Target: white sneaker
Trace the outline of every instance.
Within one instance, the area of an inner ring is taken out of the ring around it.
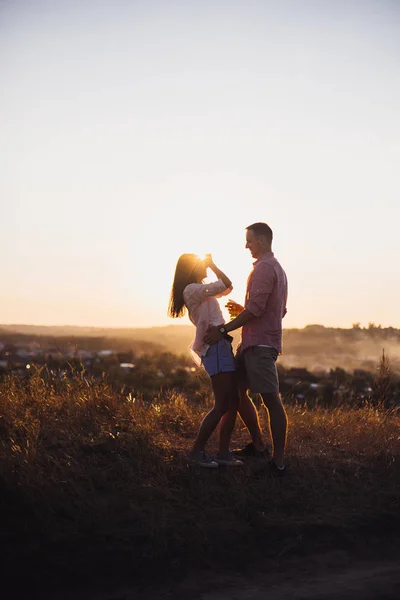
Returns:
[[[241,460],[237,458],[230,452],[222,455],[217,454],[216,458],[215,456],[215,460],[219,465],[228,466],[243,466],[244,462]]]
[[[217,462],[207,455],[205,451],[203,449],[202,452],[201,450],[197,456],[188,455],[188,460],[190,464],[200,466],[206,468],[218,468],[218,462]]]

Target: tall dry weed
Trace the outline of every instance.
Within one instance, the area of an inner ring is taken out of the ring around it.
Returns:
[[[56,379],[40,369],[28,380],[10,377],[0,383],[0,471],[1,539],[8,549],[5,566],[11,574],[25,570],[33,580],[43,577],[44,570],[57,580],[71,572],[81,580],[96,577],[100,582],[134,573],[136,578],[166,570],[213,564],[236,564],[239,556],[255,561],[260,554],[274,558],[288,552],[305,552],[342,543],[364,545],[367,531],[371,541],[381,535],[383,525],[393,533],[400,530],[399,510],[400,484],[400,417],[398,411],[371,404],[362,407],[342,406],[332,409],[289,406],[288,477],[282,480],[254,477],[256,464],[250,461],[241,469],[208,471],[189,468],[185,459],[200,422],[212,401],[194,402],[175,392],[157,394],[151,402],[116,389],[104,379],[94,380],[77,373],[73,378]],[[250,439],[239,418],[233,436],[233,445],[242,445]],[[260,419],[268,441],[268,422],[265,410],[260,408]],[[209,443],[211,453],[216,447],[217,432]]]

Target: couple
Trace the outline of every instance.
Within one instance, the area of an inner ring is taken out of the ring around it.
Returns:
[[[285,471],[284,458],[287,428],[287,416],[281,400],[275,362],[282,349],[282,318],[286,315],[287,287],[286,274],[271,250],[273,233],[266,223],[255,223],[246,228],[246,245],[255,261],[248,279],[244,307],[230,300],[226,305],[232,320],[225,324],[217,299],[232,292],[232,282],[213,262],[210,254],[203,260],[193,254],[183,254],[178,261],[172,288],[168,314],[172,317],[182,317],[187,309],[191,321],[196,327],[196,333],[191,348],[211,378],[215,404],[203,420],[189,456],[190,462],[199,466],[215,468],[221,465],[237,466],[244,464],[239,458],[246,457],[264,458],[267,453],[263,441],[257,411],[247,392],[260,393],[268,414],[273,447],[272,458],[267,467],[274,475],[283,475]],[[238,411],[253,440],[234,455],[228,450]],[[205,447],[208,440],[219,423],[219,451],[214,460],[206,454]],[[229,332],[242,327],[241,341],[234,358]],[[211,268],[218,280],[209,284],[202,283],[207,274],[207,268]]]

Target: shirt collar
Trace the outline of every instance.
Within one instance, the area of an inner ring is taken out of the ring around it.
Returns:
[[[253,261],[253,266],[255,266],[259,263],[265,260],[267,260],[274,257],[274,253],[271,251],[267,251],[269,252],[264,253],[261,257],[254,262]]]

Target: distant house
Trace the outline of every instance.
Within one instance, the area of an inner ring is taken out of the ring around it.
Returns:
[[[116,355],[115,351],[114,350],[110,350],[104,349],[105,350],[100,350],[97,354],[99,358],[106,358],[111,357]]]
[[[133,363],[125,362],[121,362],[119,366],[122,370],[127,371],[132,371],[135,367],[136,365]]]
[[[40,343],[33,341],[28,344],[29,348],[33,351],[35,351],[37,352],[41,350],[41,346]]]
[[[93,357],[93,353],[84,349],[77,349],[75,353],[75,357],[81,359],[81,360],[85,360],[92,359]]]

